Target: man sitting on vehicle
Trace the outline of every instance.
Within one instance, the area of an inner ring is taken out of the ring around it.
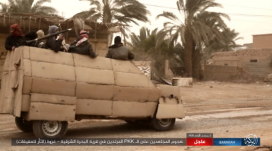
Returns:
[[[6,38],[5,45],[6,50],[11,51],[20,46],[24,45],[25,43],[25,38],[23,33],[19,25],[18,24],[14,24],[10,26],[10,35]]]
[[[63,40],[63,35],[59,35],[59,36],[55,36],[47,39],[45,44],[45,48],[48,49],[50,49],[56,52],[61,51],[62,44]],[[50,25],[48,32],[48,34],[53,34],[59,32],[59,28],[55,25],[51,26]],[[58,39],[56,38],[58,37]]]
[[[38,36],[36,32],[35,31],[31,31],[25,35],[25,38],[28,42],[28,40],[35,40]],[[36,42],[34,41],[34,42],[26,44],[27,46],[36,47]]]
[[[45,46],[45,41],[43,40],[37,42],[37,47],[40,48],[44,48]],[[44,37],[44,33],[43,30],[39,30],[38,29],[37,34],[38,37],[36,38],[40,38]]]
[[[92,58],[96,58],[97,56],[93,50],[92,46],[88,40],[89,36],[88,37],[88,32],[87,32],[83,30],[81,30],[79,36],[70,46],[68,52],[71,53],[79,53],[77,54],[87,55],[91,57]]]
[[[107,52],[106,58],[109,58],[121,60],[132,60],[134,59],[134,55],[125,45],[124,47],[122,42],[121,44],[121,38],[120,36],[116,36],[114,40],[114,45],[110,46],[109,49],[108,54]]]

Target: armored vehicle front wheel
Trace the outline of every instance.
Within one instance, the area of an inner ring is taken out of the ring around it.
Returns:
[[[32,123],[31,121],[27,121],[22,117],[15,117],[15,121],[16,125],[20,130],[24,132],[29,133],[33,132]]]
[[[175,123],[175,118],[164,119],[160,119],[152,118],[152,122],[151,122],[154,129],[158,131],[167,131],[172,129]]]
[[[66,133],[68,128],[68,122],[66,121],[61,121],[63,122],[57,121],[34,121],[33,124],[33,131],[36,137],[41,138],[59,138],[63,137]]]

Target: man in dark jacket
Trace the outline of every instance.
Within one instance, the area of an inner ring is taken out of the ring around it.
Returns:
[[[96,58],[97,56],[94,52],[92,47],[88,40],[89,36],[88,37],[88,32],[87,32],[83,30],[81,30],[79,36],[70,46],[68,52],[71,53],[76,53],[84,55],[87,55],[91,57],[92,58]]]
[[[59,35],[59,36],[57,40],[57,36],[52,37],[47,39],[45,44],[45,48],[48,49],[50,49],[56,52],[61,51],[61,48],[63,39],[63,35]],[[59,28],[55,25],[51,26],[50,25],[48,32],[48,34],[52,34],[58,32],[59,32]]]
[[[6,50],[10,51],[13,50],[18,47],[24,44],[21,44],[25,42],[25,38],[19,25],[18,24],[14,24],[10,26],[10,35],[6,38],[5,45]]]
[[[134,58],[134,54],[130,51],[129,50],[125,45],[124,47],[122,43],[121,42],[121,38],[120,36],[116,36],[114,40],[114,45],[110,46],[109,49],[108,54],[107,52],[106,58],[109,58],[121,60],[133,60]]]
[[[30,40],[34,40],[38,37],[37,33],[35,31],[31,31],[25,35],[25,37],[27,41]],[[34,42],[26,44],[28,45],[26,46],[37,47],[36,42],[37,41],[34,41]]]

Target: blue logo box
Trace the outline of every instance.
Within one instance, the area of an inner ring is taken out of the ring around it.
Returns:
[[[213,146],[260,146],[260,138],[251,139],[239,138],[213,138]]]

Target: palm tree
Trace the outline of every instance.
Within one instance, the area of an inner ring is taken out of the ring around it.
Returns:
[[[84,11],[79,13],[74,16],[76,17],[80,17],[86,19],[90,19],[94,21],[100,20],[104,23],[111,23],[115,21],[121,22],[126,24],[131,23],[135,23],[137,26],[138,24],[135,20],[146,22],[148,21],[147,15],[150,14],[150,13],[142,3],[141,3],[137,0],[87,0],[90,1],[90,5],[92,6],[89,11]]]
[[[146,8],[145,5],[144,5],[137,0],[87,0],[90,1],[91,6],[90,10],[81,12],[73,16],[85,19],[89,19],[95,22],[100,21],[104,23],[110,23],[119,22],[123,24],[127,25],[131,23],[138,25],[137,21],[147,22],[149,21],[147,17],[150,13]],[[129,28],[125,26],[121,28],[121,32],[123,33],[125,38],[129,37],[127,36],[129,35],[125,33],[125,31],[129,31]],[[111,38],[112,40],[112,36],[111,34]]]
[[[212,28],[211,25],[205,24],[205,19],[213,20],[217,27],[223,28],[227,27],[222,18],[222,17],[229,19],[227,15],[222,13],[209,12],[207,9],[213,7],[221,7],[221,5],[217,3],[212,0],[177,0],[177,8],[181,16],[182,17],[178,17],[171,12],[164,12],[156,17],[165,17],[171,21],[164,23],[164,33],[170,35],[170,42],[175,43],[180,40],[184,46],[184,60],[187,76],[191,77],[193,75],[194,78],[198,78],[199,74],[193,74],[193,69],[192,71],[193,65],[193,59],[200,63],[200,53],[203,42],[207,45],[209,43],[210,39],[215,37],[220,38],[220,36],[217,29]],[[184,18],[184,20],[180,20],[180,18]],[[200,65],[196,65],[197,67]]]
[[[168,40],[167,38],[162,42],[160,42],[160,46],[156,47],[157,41],[161,38],[159,38],[161,31],[158,31],[158,29],[151,30],[143,26],[140,30],[139,35],[134,34],[133,32],[130,36],[131,41],[128,45],[132,48],[133,52],[137,54],[136,56],[142,60],[152,60],[152,66],[153,70],[157,75],[162,76],[164,75],[164,65],[165,61],[163,60],[169,60],[171,66],[181,66],[183,61],[182,62],[183,51],[180,51],[184,49],[183,48],[179,43],[175,45],[168,45],[169,38]]]
[[[46,15],[57,14],[57,10],[55,8],[47,6],[43,6],[43,4],[48,2],[49,3],[52,1],[50,0],[39,0],[35,3],[34,4],[34,0],[8,0],[8,4],[0,3],[0,5],[2,8],[1,12],[2,11],[5,12],[9,12],[26,13],[30,13],[40,15]]]
[[[232,51],[236,48],[242,46],[235,43],[237,42],[234,42],[238,40],[243,38],[242,37],[238,37],[239,33],[234,30],[229,29],[231,28],[227,28],[222,31],[221,32],[224,38],[223,38],[219,40],[217,39],[213,39],[210,41],[208,46],[204,48],[203,54],[204,56],[204,61],[210,58],[211,54],[215,52],[222,51]]]
[[[233,29],[231,30],[230,28],[226,28],[226,29],[222,31],[222,35],[223,34],[225,38],[224,38],[222,42],[221,40],[221,48],[219,47],[222,51],[231,51],[238,47],[242,46],[237,44],[236,45],[236,41],[240,39],[244,39],[242,37],[238,37],[239,35],[240,34]]]
[[[132,42],[128,43],[130,47],[132,47],[134,51],[139,51],[143,52],[152,56],[160,55],[164,56],[165,59],[168,59],[172,57],[174,51],[171,51],[174,49],[174,45],[168,46],[167,44],[169,39],[164,39],[164,41],[160,43],[159,47],[156,47],[157,42],[159,38],[159,36],[158,38],[160,32],[157,28],[153,30],[151,30],[145,27],[142,27],[140,30],[139,36],[134,33],[133,32],[130,36],[131,41]]]
[[[130,35],[131,43],[128,43],[128,45],[135,48],[140,49],[145,52],[147,52],[149,49],[154,47],[156,42],[155,43],[155,38],[154,40],[156,33],[157,35],[157,28],[151,31],[151,30],[145,27],[141,27],[139,31],[140,31],[138,36],[134,33],[133,33]],[[147,45],[144,43],[147,43],[147,40],[152,40],[151,44],[148,48]]]
[[[8,12],[9,10],[9,5],[4,3],[0,2],[1,9],[0,10],[2,12]]]
[[[201,73],[202,71],[201,62],[205,61],[204,54],[206,53],[204,48],[209,47],[210,45],[210,41],[216,41],[219,43],[222,41],[224,41],[229,38],[221,31],[225,31],[228,29],[227,26],[221,18],[221,16],[223,16],[227,18],[229,17],[224,14],[219,13],[204,11],[206,12],[198,13],[194,18],[194,24],[198,23],[196,22],[201,22],[201,24],[205,25],[207,33],[202,35],[205,37],[200,37],[196,46],[193,52],[192,63],[193,63],[192,67],[193,67],[192,73],[194,78],[199,79],[203,76]],[[199,26],[199,28],[204,28],[200,26]]]

